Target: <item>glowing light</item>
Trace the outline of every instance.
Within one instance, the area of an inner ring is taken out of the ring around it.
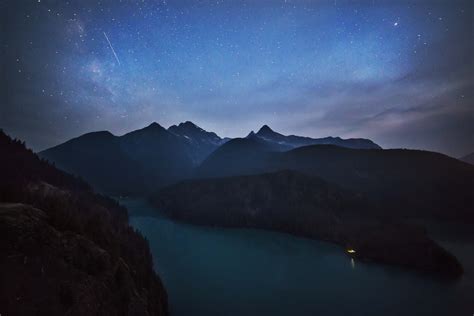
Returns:
[[[121,65],[120,61],[109,39],[106,33],[104,31],[103,33],[113,53],[113,56],[114,54],[116,60],[119,65],[120,67]]]
[[[347,249],[347,252],[351,254],[353,254],[357,252],[353,249]]]

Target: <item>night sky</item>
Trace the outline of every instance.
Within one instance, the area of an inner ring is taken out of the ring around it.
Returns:
[[[438,151],[457,157],[474,151],[474,1],[380,1],[160,1],[156,0],[124,1],[92,1],[4,0],[0,2],[1,18],[1,74],[0,127],[13,136],[23,139],[35,150],[41,150],[89,131],[108,130],[119,135],[155,121],[166,127],[187,120],[223,136],[243,136],[265,124],[282,133],[313,136],[367,137],[384,147],[418,148]]]

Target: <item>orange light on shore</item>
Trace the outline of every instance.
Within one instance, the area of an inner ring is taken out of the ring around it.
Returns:
[[[353,249],[347,249],[347,252],[351,254],[353,254],[357,252]]]

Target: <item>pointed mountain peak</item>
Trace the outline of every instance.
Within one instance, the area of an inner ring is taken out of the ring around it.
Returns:
[[[246,137],[246,138],[250,138],[256,135],[254,131],[251,131]]]
[[[263,125],[260,129],[257,134],[266,133],[273,133],[274,131],[267,125]]]
[[[196,128],[200,128],[197,125],[190,121],[186,121],[181,123],[178,125],[181,127]]]
[[[177,125],[173,125],[169,127],[169,130],[175,133],[180,133],[178,134],[185,133],[207,133],[206,131],[192,122],[190,121],[184,121],[186,122],[182,122]]]
[[[149,128],[155,128],[160,127],[161,129],[161,125],[156,122],[152,122],[148,127]]]
[[[146,127],[132,132],[131,133],[143,131],[144,132],[160,132],[164,130],[165,130],[161,125],[156,122],[154,122],[152,123]]]
[[[190,121],[180,122],[178,125],[172,125],[167,130],[176,135],[185,137],[189,140],[197,141],[199,143],[203,143],[220,144],[222,140],[216,133],[207,131],[198,126]]]

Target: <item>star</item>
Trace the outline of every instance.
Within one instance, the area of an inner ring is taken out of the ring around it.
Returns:
[[[445,3],[433,6],[425,1],[399,1],[396,6],[380,1],[360,1],[356,7],[347,1],[312,1],[296,5],[288,0],[279,3],[238,0],[233,4],[218,0],[197,5],[181,1],[164,5],[165,1],[108,1],[55,1],[33,0],[29,1],[11,1],[12,7],[25,23],[18,24],[13,20],[7,22],[7,31],[12,34],[2,45],[9,50],[7,56],[12,63],[7,69],[17,81],[8,84],[15,98],[6,106],[14,113],[26,97],[39,103],[32,108],[41,110],[42,122],[58,119],[40,102],[54,92],[54,109],[84,118],[77,130],[61,121],[54,126],[72,135],[104,127],[89,125],[97,115],[110,119],[110,128],[118,132],[125,132],[122,120],[115,122],[113,118],[121,118],[121,109],[133,110],[145,104],[146,110],[127,117],[128,124],[138,127],[152,118],[163,124],[176,124],[167,117],[182,117],[186,120],[213,122],[217,133],[229,132],[229,136],[241,136],[240,131],[265,123],[295,127],[295,134],[305,126],[311,125],[311,133],[336,133],[344,125],[349,130],[373,135],[384,128],[367,123],[365,129],[353,122],[352,105],[358,102],[365,103],[363,117],[377,117],[381,103],[384,107],[415,106],[419,99],[410,97],[411,91],[428,94],[445,84],[444,72],[457,73],[457,68],[470,61],[471,18],[468,14],[471,0],[458,0],[456,7]],[[289,123],[280,115],[289,104],[296,115]],[[31,140],[37,148],[46,146],[44,138],[31,132]],[[405,132],[399,131],[390,142],[405,146]],[[369,98],[360,92],[359,86],[374,86],[374,95]],[[466,105],[473,98],[460,88],[456,100],[463,93]],[[429,48],[449,47],[445,54],[437,54]],[[334,120],[324,120],[324,129],[318,124],[326,112]],[[465,86],[467,79],[459,77],[453,85]],[[32,89],[22,89],[31,74]],[[386,92],[396,95],[397,100],[387,100]],[[420,74],[400,81],[408,73]],[[458,115],[454,102],[446,102],[453,105],[453,115]],[[5,116],[0,115],[0,126],[4,126]],[[405,87],[413,84],[414,88],[407,92]],[[432,135],[433,143],[438,143],[438,137]],[[430,72],[430,68],[440,69],[436,73]],[[322,12],[329,18],[320,19]],[[432,96],[431,103],[439,101]],[[422,85],[424,79],[431,84]],[[455,129],[461,128],[449,123]]]

